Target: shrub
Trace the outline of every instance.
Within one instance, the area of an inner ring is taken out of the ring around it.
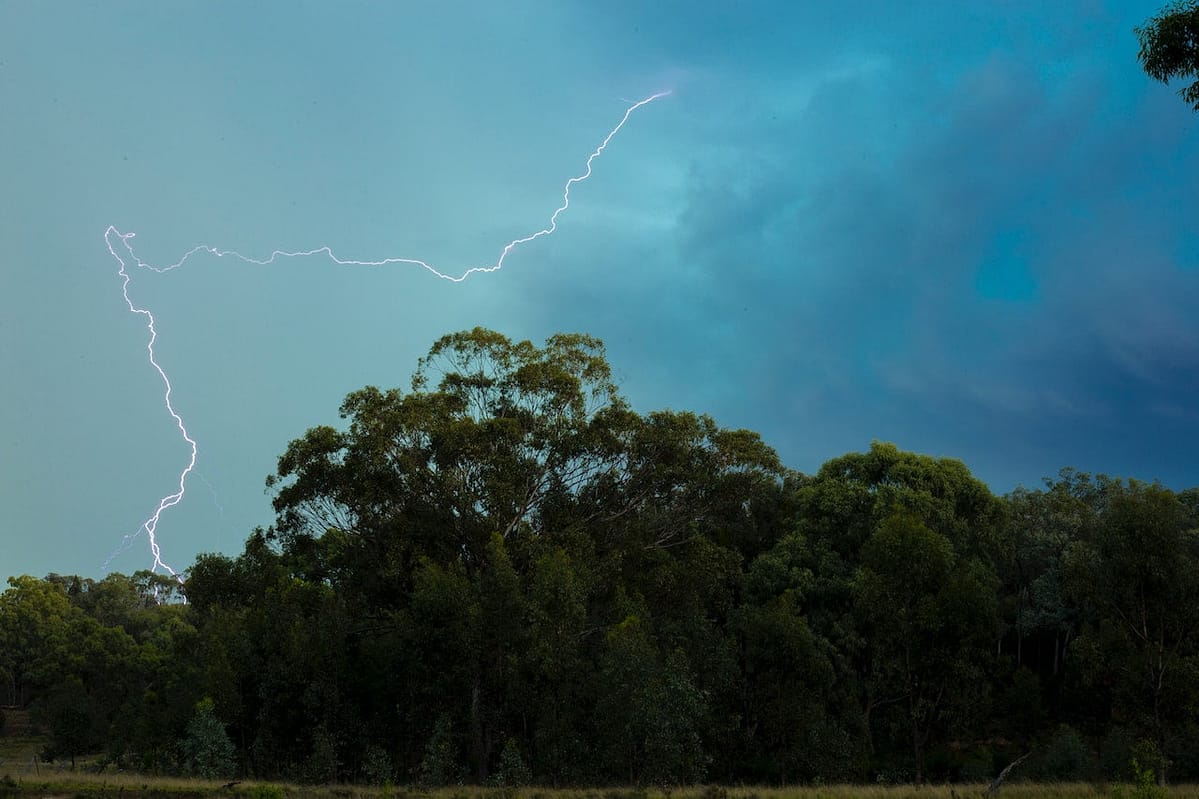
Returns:
[[[337,781],[338,762],[337,741],[323,724],[316,727],[312,734],[312,748],[304,769],[303,776],[305,781],[314,784],[327,784]]]
[[[422,760],[419,773],[419,781],[422,786],[431,787],[444,786],[461,782],[463,775],[461,766],[458,759],[456,743],[453,735],[451,719],[448,714],[442,714],[435,723]]]
[[[532,774],[521,753],[518,743],[514,737],[509,737],[501,753],[496,779],[499,785],[507,787],[515,787],[526,786],[532,782]]]
[[[1136,756],[1130,761],[1134,777],[1134,784],[1131,793],[1126,793],[1123,787],[1118,787],[1113,790],[1113,799],[1167,799],[1168,793],[1165,788],[1157,785],[1154,770],[1148,767],[1142,767]]]
[[[1142,775],[1141,770],[1142,766],[1150,775],[1163,775],[1172,764],[1165,756],[1156,741],[1149,739],[1141,739],[1133,748],[1131,761],[1134,779],[1139,780]]]
[[[179,743],[185,771],[193,775],[209,779],[231,777],[235,771],[235,748],[228,736],[222,723],[215,716],[213,699],[205,698],[196,704],[194,713],[187,725],[185,738]]]
[[[994,754],[990,749],[970,749],[962,759],[959,769],[959,779],[966,783],[981,783],[990,782],[995,775]]]
[[[393,777],[393,768],[391,759],[385,750],[378,746],[372,745],[366,749],[361,768],[363,781],[367,784],[378,786],[390,783]]]
[[[1129,763],[1133,756],[1133,749],[1134,743],[1132,735],[1123,727],[1112,727],[1101,742],[1099,763],[1103,776],[1107,779],[1114,781],[1124,779],[1128,776],[1127,771]]]
[[[1088,775],[1091,763],[1091,751],[1078,732],[1068,725],[1061,725],[1050,739],[1036,775],[1043,780],[1068,782],[1081,780]]]

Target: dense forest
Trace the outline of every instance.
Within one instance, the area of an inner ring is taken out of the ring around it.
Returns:
[[[363,388],[345,398],[342,428],[316,427],[288,445],[268,483],[278,517],[270,528],[253,531],[240,555],[201,554],[183,576],[12,577],[0,599],[0,704],[29,709],[46,734],[48,758],[100,755],[102,763],[149,772],[327,781],[540,784],[982,780],[1028,752],[1014,779],[1125,778],[1133,761],[1171,779],[1199,779],[1199,489],[1181,490],[1065,469],[1042,486],[997,497],[959,461],[913,454],[884,443],[828,461],[814,475],[791,471],[755,432],[723,429],[707,416],[683,411],[634,412],[616,387],[600,341],[581,335],[557,335],[540,347],[478,329],[443,337],[419,363],[409,391]]]

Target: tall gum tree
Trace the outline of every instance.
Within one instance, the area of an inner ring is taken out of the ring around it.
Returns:
[[[1063,557],[1066,586],[1073,599],[1089,611],[1088,620],[1070,650],[1081,659],[1086,680],[1111,692],[1111,711],[1115,720],[1133,727],[1166,754],[1192,737],[1199,700],[1199,543],[1199,520],[1177,494],[1163,487],[1130,481],[1127,485],[1108,484],[1110,498],[1095,539],[1072,541]],[[1164,783],[1167,762],[1150,764]]]
[[[486,779],[504,741],[541,720],[558,730],[589,723],[578,713],[529,708],[539,696],[588,703],[587,693],[565,687],[563,680],[587,680],[577,664],[598,662],[609,640],[605,633],[625,620],[617,596],[639,596],[670,619],[645,634],[654,661],[694,689],[669,696],[697,698],[722,692],[737,668],[734,648],[722,631],[731,613],[740,571],[739,546],[761,547],[774,533],[786,475],[775,453],[752,431],[723,429],[708,416],[668,410],[639,415],[619,396],[600,340],[580,334],[554,334],[541,347],[480,328],[443,336],[418,363],[410,392],[367,387],[349,395],[340,409],[346,428],[316,427],[288,446],[268,484],[275,492],[276,525],[269,534],[298,580],[332,586],[353,623],[348,637],[400,685],[410,677],[426,691],[407,697],[384,684],[380,693],[402,709],[396,727],[418,728],[417,707],[451,710],[477,778]],[[634,769],[641,776],[695,778],[702,758],[666,755],[673,733],[650,736],[653,767]],[[710,714],[696,706],[677,733],[692,742],[717,733],[700,728]],[[562,762],[567,750],[533,736],[532,762]],[[413,652],[451,653],[437,674],[428,673]],[[572,610],[551,628],[544,623],[546,607],[563,601]],[[536,629],[561,642],[552,655],[529,634]],[[464,611],[457,628],[433,623],[449,611]]]

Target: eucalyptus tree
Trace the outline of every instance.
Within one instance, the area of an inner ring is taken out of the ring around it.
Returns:
[[[1135,29],[1140,45],[1138,56],[1144,70],[1150,77],[1167,84],[1174,78],[1195,78],[1192,82],[1179,90],[1179,94],[1195,111],[1199,111],[1199,0],[1180,0],[1167,6],[1143,25]]]
[[[1165,487],[1132,481],[1115,485],[1096,538],[1073,542],[1065,552],[1064,568],[1068,592],[1086,612],[1084,628],[1070,649],[1080,660],[1087,686],[1105,696],[1111,716],[1103,721],[1127,727],[1146,738],[1162,756],[1153,766],[1164,781],[1169,752],[1193,742],[1199,703],[1199,516],[1179,496]]]
[[[705,760],[696,751],[731,728],[714,729],[706,702],[729,706],[738,668],[735,643],[726,633],[741,573],[740,546],[761,549],[776,531],[786,474],[774,452],[751,431],[722,429],[708,416],[669,410],[637,415],[619,393],[600,340],[581,334],[554,334],[541,347],[478,328],[444,336],[419,361],[409,391],[367,387],[349,394],[340,410],[346,427],[317,426],[289,445],[270,480],[278,522],[268,534],[297,580],[331,586],[349,619],[347,646],[373,667],[367,672],[375,707],[401,710],[375,722],[400,737],[405,768],[417,768],[425,745],[407,735],[432,736],[436,718],[460,745],[459,754],[482,780],[513,735],[536,771],[564,778],[582,776],[565,765],[587,756],[577,734],[605,734],[585,717],[601,698],[588,686],[636,661],[653,664],[669,689],[663,696],[679,698],[680,715],[647,729],[632,774],[647,780],[697,777]],[[655,610],[633,638],[611,632],[629,620],[621,595]],[[664,711],[652,694],[637,698],[639,724]],[[591,776],[630,764],[623,753]],[[695,741],[675,753],[676,741]]]

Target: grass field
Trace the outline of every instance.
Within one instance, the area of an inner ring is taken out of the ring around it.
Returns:
[[[318,786],[243,781],[227,788],[225,781],[213,781],[72,769],[67,762],[43,763],[37,757],[45,742],[29,725],[25,714],[10,709],[0,741],[0,799],[39,797],[46,799],[186,799],[192,797],[228,797],[232,799],[979,799],[986,785],[935,785],[913,786],[848,785],[787,787],[699,786],[668,790],[628,788],[558,789],[535,787],[500,789],[465,785],[428,791],[402,786],[375,787],[343,784]],[[1128,799],[1139,799],[1133,786],[1080,783],[1041,784],[1014,782],[1003,785],[1000,799],[1099,799],[1119,794]],[[1168,799],[1199,799],[1199,785],[1179,785],[1165,789]]]
[[[71,799],[110,797],[117,799],[183,799],[187,797],[229,797],[233,799],[954,799],[979,799],[986,785],[869,786],[865,785],[812,786],[788,788],[737,786],[700,786],[670,790],[625,788],[556,789],[534,787],[507,789],[465,786],[423,791],[401,787],[379,787],[344,785],[308,786],[279,783],[241,782],[228,789],[219,781],[148,777],[130,774],[98,774],[83,772],[54,772],[43,769],[41,775],[6,775],[0,766],[0,797],[41,797]],[[1096,799],[1113,796],[1117,788],[1124,797],[1135,797],[1133,787],[1082,783],[1042,784],[1016,783],[1004,786],[999,795],[1004,799]],[[1165,795],[1173,799],[1199,799],[1199,784],[1168,787]]]
[[[4,723],[3,730],[0,734],[0,776],[7,774],[17,776],[33,765],[34,759],[44,747],[45,741],[43,737],[36,734],[31,725],[28,712],[9,708],[2,710],[4,714]]]

